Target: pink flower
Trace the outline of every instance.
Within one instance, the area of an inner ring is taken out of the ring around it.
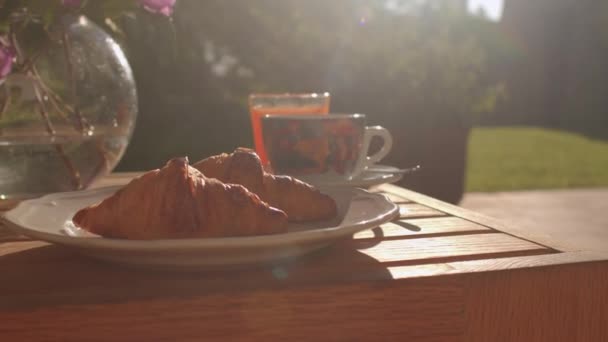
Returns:
[[[8,74],[10,74],[15,56],[15,51],[11,46],[5,45],[0,39],[0,84]]]
[[[162,14],[166,16],[171,16],[173,11],[173,7],[175,6],[176,0],[139,0],[140,5],[141,5],[147,10],[154,13],[158,13]]]

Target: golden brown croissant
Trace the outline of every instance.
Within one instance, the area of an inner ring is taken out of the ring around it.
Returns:
[[[336,204],[334,200],[308,184],[288,176],[282,176],[274,175],[265,171],[257,154],[249,149],[239,148],[230,154],[223,154],[207,158],[192,165],[208,177],[216,178],[223,182],[228,183],[240,184],[256,194],[270,205],[286,212],[289,221],[298,222],[332,219],[337,213]]]
[[[195,169],[189,166],[187,158],[177,158],[169,161],[162,169],[150,171],[132,181],[120,190],[100,203],[80,210],[73,216],[73,222],[80,227],[97,234],[108,237],[132,239],[149,239],[238,236],[279,233],[287,231],[287,218],[285,213],[272,207],[260,200],[258,196],[239,185],[225,184],[215,179],[207,178]]]

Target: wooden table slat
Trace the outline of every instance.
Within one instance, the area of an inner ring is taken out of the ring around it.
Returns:
[[[421,204],[415,203],[407,203],[403,204],[399,204],[400,212],[400,219],[413,218],[436,217],[442,216],[446,216],[447,214],[438,210],[432,208]]]
[[[531,241],[543,245],[556,251],[561,251],[578,252],[580,250],[570,245],[569,241],[560,240],[558,241],[544,234],[540,234],[532,229],[507,225],[499,220],[487,216],[455,205],[444,202],[426,195],[422,194],[390,184],[386,184],[379,188],[383,191],[412,200],[412,202],[421,204],[430,207],[447,215],[459,217],[471,221],[490,227],[495,230],[526,240]]]
[[[491,258],[516,254],[521,255],[544,254],[553,252],[542,246],[501,233],[486,234],[459,235],[411,239],[389,240],[382,241],[368,248],[362,248],[360,251],[383,263],[417,264],[428,262],[440,262],[471,259]]]
[[[406,237],[411,237],[458,234],[489,233],[494,231],[489,228],[470,221],[455,217],[440,217],[438,218],[408,219],[404,220],[397,220],[383,225],[373,230],[368,230],[360,232],[354,235],[354,239],[368,239]]]

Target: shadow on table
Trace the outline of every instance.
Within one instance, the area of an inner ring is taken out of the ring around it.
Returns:
[[[357,280],[371,281],[391,278],[391,274],[386,267],[375,259],[354,249],[353,240],[346,240],[296,260],[286,261],[280,264],[259,266],[255,268],[248,268],[191,272],[186,273],[180,272],[145,270],[131,268],[90,259],[62,246],[47,245],[5,255],[0,257],[0,308],[18,308],[57,305],[77,305],[87,303],[99,303],[152,298],[181,298],[191,296],[202,296],[219,292],[226,293],[242,291],[264,291],[298,287],[313,287],[324,286]]]

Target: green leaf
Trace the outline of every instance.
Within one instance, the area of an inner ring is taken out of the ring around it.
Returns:
[[[8,33],[10,28],[10,21],[7,19],[0,18],[0,35],[3,35]]]
[[[43,15],[49,11],[54,11],[61,7],[60,2],[55,0],[27,0],[25,4],[31,13],[38,15]]]
[[[28,9],[31,14],[40,18],[44,27],[47,28],[52,24],[59,13],[64,10],[62,6],[60,1],[56,0],[27,0],[26,3]]]
[[[137,8],[135,1],[131,0],[107,0],[102,2],[102,9],[105,17],[110,18],[115,18],[127,12],[132,11]]]
[[[106,25],[102,26],[116,39],[124,40],[126,36],[125,32],[123,30],[115,20],[116,19],[106,18],[104,24]]]
[[[17,36],[21,44],[21,47],[24,51],[24,56],[31,56],[39,51],[46,46],[49,42],[50,38],[47,31],[44,26],[40,23],[30,22],[20,29]]]
[[[0,0],[0,22],[8,21],[10,14],[19,8],[21,8],[25,7],[25,4],[23,0]]]

